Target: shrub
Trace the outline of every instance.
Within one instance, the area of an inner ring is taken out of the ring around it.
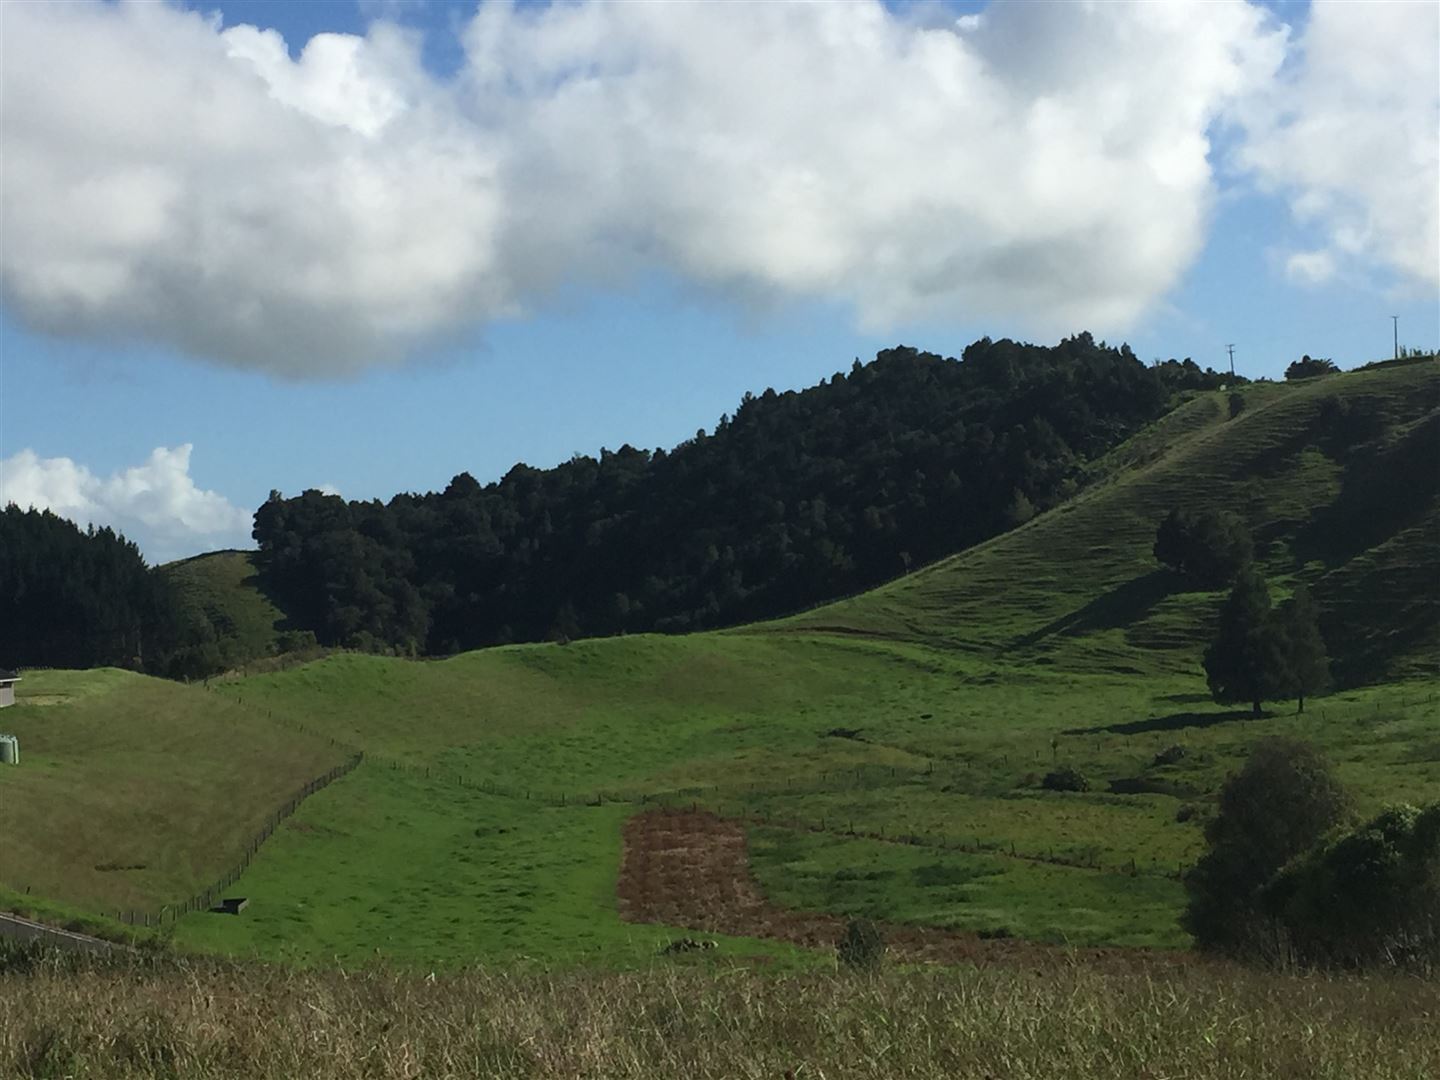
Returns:
[[[1154,766],[1164,766],[1176,764],[1187,756],[1188,750],[1182,745],[1176,744],[1170,746],[1159,752],[1154,757],[1153,762]]]
[[[845,935],[837,947],[837,956],[841,963],[853,969],[862,970],[874,970],[882,964],[886,950],[883,933],[877,924],[867,919],[854,919],[848,923]]]
[[[1264,899],[1268,913],[1278,921],[1295,959],[1305,964],[1354,966],[1389,965],[1432,971],[1440,967],[1440,802],[1422,811],[1410,805],[1393,808],[1288,866],[1265,890]]]
[[[1172,510],[1158,527],[1152,551],[1158,562],[1171,568],[1202,588],[1217,589],[1225,586],[1254,559],[1253,542],[1244,521],[1233,512],[1209,510],[1202,511]]]
[[[1200,947],[1233,955],[1264,955],[1273,941],[1272,928],[1260,906],[1260,894],[1285,864],[1307,851],[1348,815],[1349,799],[1325,759],[1309,744],[1274,737],[1259,743],[1242,769],[1228,778],[1221,790],[1218,810],[1205,829],[1210,848],[1184,881],[1190,899],[1183,921]]]
[[[1058,768],[1046,774],[1042,781],[1042,787],[1048,790],[1070,792],[1086,792],[1090,790],[1089,780],[1075,767],[1066,765]]]

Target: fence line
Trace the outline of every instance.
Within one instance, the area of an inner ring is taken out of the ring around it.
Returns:
[[[353,771],[366,759],[363,751],[357,751],[350,759],[307,783],[270,815],[264,826],[247,841],[244,854],[212,884],[183,901],[163,906],[157,911],[126,910],[114,912],[115,918],[131,925],[157,926],[167,921],[172,922],[191,912],[210,909],[249,867],[262,846],[274,833],[280,824],[296,812],[305,799]]]

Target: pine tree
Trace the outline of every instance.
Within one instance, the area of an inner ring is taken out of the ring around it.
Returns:
[[[1273,616],[1268,587],[1260,571],[1251,565],[1241,572],[1221,609],[1216,639],[1205,653],[1204,664],[1208,684],[1215,701],[1222,704],[1250,702],[1255,716],[1261,715],[1261,701],[1282,690],[1285,680],[1285,653],[1283,636]]]
[[[1290,600],[1282,604],[1278,615],[1284,650],[1283,682],[1285,691],[1296,696],[1299,712],[1303,714],[1305,697],[1327,687],[1330,682],[1330,662],[1318,622],[1319,612],[1307,588],[1302,584],[1297,586]]]

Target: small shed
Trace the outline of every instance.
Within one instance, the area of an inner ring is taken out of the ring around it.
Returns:
[[[0,669],[0,708],[11,706],[15,704],[15,695],[14,688],[20,677],[17,672]]]

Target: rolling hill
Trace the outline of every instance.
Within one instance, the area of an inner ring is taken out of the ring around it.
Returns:
[[[1440,366],[1426,363],[1197,396],[1092,465],[1091,484],[1077,497],[999,537],[862,595],[773,622],[689,636],[632,635],[555,645],[505,646],[428,662],[341,652],[299,667],[187,688],[137,681],[174,711],[138,708],[118,727],[103,721],[118,688],[72,704],[73,726],[47,728],[46,680],[37,678],[6,722],[39,746],[24,767],[0,778],[2,812],[90,836],[84,857],[37,843],[23,870],[50,899],[95,911],[114,904],[108,876],[75,868],[111,849],[133,862],[176,867],[132,895],[157,906],[203,876],[185,851],[203,851],[210,867],[238,856],[236,815],[251,821],[291,780],[361,750],[363,765],[308,800],[263,847],[235,888],[253,902],[241,919],[191,913],[164,930],[187,948],[315,961],[386,955],[422,965],[530,957],[552,963],[633,964],[687,928],[725,930],[719,953],[812,963],[746,896],[753,884],[780,911],[862,916],[988,938],[1105,947],[1181,947],[1179,873],[1201,850],[1201,826],[1218,784],[1263,734],[1297,734],[1321,744],[1365,807],[1440,789],[1440,747],[1435,733],[1440,565],[1434,447],[1440,423]],[[1220,594],[1184,591],[1149,555],[1156,523],[1171,507],[1219,505],[1245,514],[1276,592],[1305,580],[1320,601],[1342,689],[1296,717],[1283,707],[1259,721],[1210,704],[1198,662]],[[636,861],[655,808],[691,813],[678,863]],[[749,876],[723,911],[685,892],[687,878],[725,864]],[[624,921],[617,895],[662,897],[667,926]],[[1091,779],[1087,793],[1041,791],[1040,774],[1064,762]],[[95,807],[127,805],[144,783],[157,811],[149,818],[98,813]],[[111,768],[108,747],[121,729],[150,756]],[[254,586],[238,575],[212,595],[238,597]],[[6,862],[0,884],[27,885]]]

